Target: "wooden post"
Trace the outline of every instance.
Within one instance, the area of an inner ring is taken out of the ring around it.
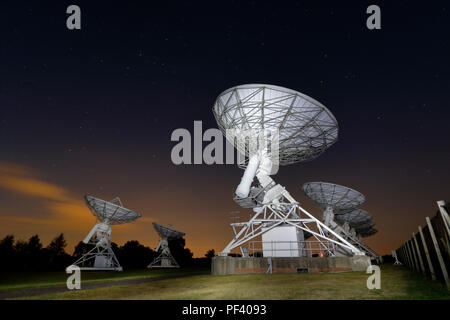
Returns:
[[[446,244],[447,248],[450,248],[450,243],[449,239],[450,235],[450,218],[448,214],[447,210],[445,206],[445,201],[439,201],[437,202],[442,218],[446,231]]]
[[[418,229],[422,240],[422,242],[427,260],[432,280],[436,280],[436,277],[429,253],[422,230],[422,229],[419,225]]]
[[[441,254],[437,240],[429,217],[426,217],[427,224],[429,228],[430,234],[437,254],[441,269],[442,272],[448,289],[450,289],[450,282],[446,268]]]
[[[412,261],[412,259],[411,250],[409,250],[408,241],[406,241],[405,244],[406,252],[408,255],[408,266],[411,270],[413,268]]]
[[[412,257],[412,253],[408,244],[408,241],[406,241],[405,244],[406,247],[408,252],[409,260],[409,268],[412,269],[414,268]]]
[[[407,261],[406,263],[406,257],[404,249],[404,246],[402,245],[400,250],[401,250],[402,259],[401,263],[402,261],[403,265],[406,265]]]
[[[425,269],[421,255],[419,246],[418,245],[414,232],[413,231],[412,235],[416,249],[417,249],[417,253],[418,259],[420,263],[420,266],[423,274],[425,275]]]
[[[450,236],[450,225],[449,227],[450,222],[450,218],[445,207],[445,201],[437,201],[438,206],[447,232],[448,236]]]
[[[405,246],[406,245],[402,245],[403,259],[404,263],[403,263],[406,267],[408,264],[408,256],[406,255]]]
[[[403,264],[405,263],[401,261],[403,261],[403,256],[401,246],[397,251],[396,249],[397,256],[399,261]]]
[[[408,267],[409,265],[409,258],[405,242],[403,245],[403,249],[405,258],[405,266]]]
[[[405,260],[404,249],[402,245],[400,248],[401,261],[404,266],[406,264]]]
[[[405,265],[407,268],[409,264],[409,260],[405,244],[404,243],[402,247],[403,249],[405,260]]]
[[[415,270],[420,272],[420,270],[418,264],[418,260],[416,256],[416,254],[413,243],[413,240],[412,239],[408,241],[413,255],[414,261],[414,268]]]

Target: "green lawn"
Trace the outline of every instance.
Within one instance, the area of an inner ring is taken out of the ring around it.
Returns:
[[[65,285],[67,278],[69,275],[64,272],[22,272],[18,273],[0,273],[0,292],[7,290],[23,289],[61,285]],[[199,271],[195,269],[148,269],[146,270],[140,270],[120,272],[110,272],[104,271],[100,272],[92,271],[86,271],[81,273],[81,279],[82,283],[99,281],[114,280],[133,279],[138,278],[157,277],[169,275],[177,275],[195,272]]]
[[[87,290],[83,290],[33,297],[33,299],[450,299],[450,292],[441,284],[427,279],[402,267],[394,267],[390,265],[382,266],[380,290],[367,290],[366,281],[369,275],[363,272],[353,272],[330,274],[255,274],[220,276],[203,275],[186,278],[172,279],[136,285],[128,285]]]

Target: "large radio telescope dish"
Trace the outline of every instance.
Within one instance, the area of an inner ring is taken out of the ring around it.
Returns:
[[[162,225],[156,223],[152,223],[155,229],[163,239],[171,240],[183,237],[185,234],[185,233],[178,231],[166,226],[162,226]]]
[[[133,221],[142,216],[138,213],[129,209],[124,208],[121,203],[117,204],[100,199],[87,195],[86,194],[85,198],[87,205],[92,213],[98,220],[102,222],[106,222],[111,225],[117,225]]]
[[[279,130],[279,164],[284,165],[311,160],[317,157],[338,140],[338,124],[335,118],[329,110],[319,102],[303,94],[290,89],[272,85],[262,84],[247,84],[231,88],[221,93],[216,100],[213,108],[213,112],[219,127],[224,133],[228,130],[227,139],[243,154],[249,157],[248,142],[241,139],[244,131],[254,142],[258,137],[265,129]]]
[[[364,254],[361,246],[343,235],[344,230],[331,220],[334,208],[340,214],[353,209],[364,201],[364,197],[355,191],[344,187],[347,192],[341,194],[339,190],[330,189],[331,197],[319,189],[322,197],[312,189],[305,190],[310,197],[325,208],[324,217],[325,223],[321,222],[301,207],[284,187],[274,181],[271,176],[277,173],[278,165],[285,165],[312,160],[316,158],[337,141],[338,135],[338,123],[330,111],[318,101],[296,91],[277,86],[262,84],[247,84],[234,87],[224,91],[217,98],[213,107],[213,113],[218,125],[228,140],[239,151],[238,160],[244,154],[249,160],[238,164],[246,169],[235,191],[235,201],[244,208],[253,208],[254,214],[249,222],[231,223],[235,236],[219,255],[226,256],[232,250],[239,247],[244,255],[242,245],[252,239],[282,227],[286,224],[297,227],[297,240],[306,238],[306,232],[314,237],[324,248],[328,248],[328,242],[338,246],[328,249],[329,254],[359,255]],[[304,256],[307,252],[299,251],[297,256]],[[339,195],[339,199],[332,198]]]
[[[355,208],[362,204],[365,200],[364,195],[357,191],[347,187],[335,184],[323,182],[309,182],[304,184],[303,185],[303,190],[306,195],[323,210],[329,207],[333,208],[335,214],[342,214]]]

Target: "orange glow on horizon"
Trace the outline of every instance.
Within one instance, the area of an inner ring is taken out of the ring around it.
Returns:
[[[133,189],[124,194],[125,206],[140,212],[143,216],[134,222],[113,227],[112,241],[120,245],[130,240],[137,240],[144,245],[154,249],[158,243],[159,237],[153,228],[152,222],[164,224],[174,224],[174,228],[186,233],[186,246],[192,250],[195,257],[201,257],[210,249],[220,252],[232,238],[232,230],[229,226],[230,218],[228,213],[236,209],[236,205],[229,197],[223,196],[224,191],[231,190],[233,186],[228,187],[229,182],[211,188],[207,182],[199,192],[188,187],[190,181],[181,176],[178,180],[169,181],[169,187],[153,189],[149,192],[136,193]],[[67,252],[72,253],[75,245],[82,240],[96,222],[83,200],[84,195],[73,191],[66,187],[47,181],[31,168],[10,163],[0,162],[0,188],[8,193],[9,202],[0,206],[0,239],[9,234],[14,234],[16,238],[25,240],[35,234],[39,235],[44,245],[48,244],[58,233],[64,233],[68,243]],[[424,218],[406,219],[400,215],[390,215],[387,220],[377,213],[376,222],[379,233],[363,241],[380,254],[389,254],[391,250],[397,248],[408,236],[410,231],[417,229],[417,224],[424,223]],[[378,213],[388,210],[394,212],[405,206],[400,201],[384,202],[377,200],[377,191],[366,187],[372,197],[368,211]],[[301,203],[303,207],[316,216],[320,215],[317,208],[306,201]],[[249,212],[242,210],[242,215],[247,217]],[[403,225],[401,231],[394,226]],[[181,169],[175,174],[183,173]],[[105,194],[95,195],[101,197]],[[405,212],[409,214],[408,207]],[[142,188],[137,186],[137,191]]]

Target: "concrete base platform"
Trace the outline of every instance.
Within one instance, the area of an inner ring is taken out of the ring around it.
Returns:
[[[328,273],[335,272],[362,271],[366,271],[367,267],[371,265],[370,258],[366,256],[357,256],[349,257],[343,256],[341,257],[304,257],[292,258],[272,257],[272,273],[295,273],[299,272],[318,273],[324,272]],[[269,267],[269,263],[268,258],[250,257],[249,258],[225,256],[217,256],[212,259],[212,275],[244,274],[245,273],[266,273]]]

